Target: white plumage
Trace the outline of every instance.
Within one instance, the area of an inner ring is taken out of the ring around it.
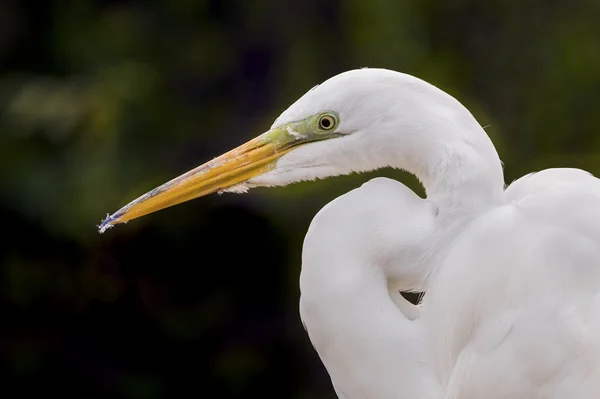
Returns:
[[[591,398],[600,396],[600,217],[597,208],[600,198],[600,185],[597,179],[583,171],[575,169],[550,169],[518,179],[506,190],[507,204],[483,215],[465,230],[442,265],[426,296],[427,323],[434,346],[436,370],[445,389],[445,398],[515,398]]]

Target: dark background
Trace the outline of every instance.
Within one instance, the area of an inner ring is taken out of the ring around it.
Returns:
[[[582,167],[600,176],[600,2],[596,0],[337,0],[303,0],[42,1],[0,0],[0,219],[4,228],[0,245],[2,398],[54,394],[67,398],[262,397],[270,393],[280,398],[334,398],[329,379],[305,334],[297,312],[301,241],[313,215],[327,202],[374,176],[394,176],[422,193],[414,178],[401,172],[386,170],[275,189],[257,189],[246,195],[212,195],[134,221],[99,235],[95,228],[103,217],[151,188],[267,130],[276,116],[312,86],[342,71],[365,66],[390,68],[416,75],[444,89],[463,102],[486,128],[504,161],[507,183],[530,171],[553,166]]]

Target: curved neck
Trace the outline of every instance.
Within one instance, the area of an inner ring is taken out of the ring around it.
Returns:
[[[441,208],[451,210],[476,210],[500,204],[504,201],[504,182],[502,165],[493,143],[472,114],[458,100],[429,83],[407,75],[403,75],[398,78],[399,85],[393,90],[386,90],[379,94],[383,98],[379,101],[371,101],[364,113],[378,115],[366,136],[370,150],[360,168],[367,170],[388,166],[408,171],[416,176],[424,186],[428,198]],[[356,158],[344,160],[350,165],[357,162]],[[381,102],[387,105],[382,111]]]
[[[493,143],[474,117],[458,100],[426,82],[418,81],[414,89],[408,91],[409,101],[399,101],[398,106],[402,107],[402,113],[397,109],[393,110],[399,115],[392,127],[396,134],[389,138],[386,151],[391,165],[414,174],[424,186],[428,198],[441,208],[447,210],[468,210],[473,211],[501,204],[504,200],[504,182],[502,165]]]
[[[484,209],[502,204],[504,200],[504,182],[501,162],[493,145],[483,130],[477,125],[475,130],[480,130],[478,145],[463,139],[464,135],[456,135],[449,131],[445,141],[433,143],[423,150],[428,154],[427,158],[423,157],[413,156],[405,167],[408,171],[416,175],[425,188],[427,199],[433,202],[443,211],[457,211],[473,213],[477,213]]]
[[[438,261],[445,253],[460,231],[477,216],[493,207],[500,206],[506,202],[504,191],[505,187],[501,160],[491,140],[471,113],[456,99],[426,82],[415,80],[414,87],[407,89],[389,112],[396,116],[385,127],[389,133],[384,139],[387,145],[378,145],[381,152],[379,159],[391,166],[414,174],[424,186],[428,200],[438,208],[436,226],[425,245],[428,249],[421,260],[427,272],[421,287],[424,291],[437,271]]]

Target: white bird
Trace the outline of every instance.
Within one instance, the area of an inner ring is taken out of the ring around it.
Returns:
[[[428,198],[421,199],[400,183],[379,178],[333,201],[319,212],[310,226],[303,248],[300,313],[310,338],[329,373],[339,398],[445,398],[449,399],[582,398],[600,397],[600,267],[600,214],[595,207],[600,197],[600,181],[583,171],[574,169],[551,169],[519,179],[505,191],[501,164],[494,146],[470,112],[454,98],[426,82],[402,73],[379,69],[360,69],[337,75],[309,91],[280,116],[269,131],[243,145],[143,195],[103,221],[99,230],[216,191],[244,192],[253,187],[285,185],[294,182],[376,169],[389,166],[411,172],[421,180]],[[410,305],[396,291],[426,291],[422,310]]]

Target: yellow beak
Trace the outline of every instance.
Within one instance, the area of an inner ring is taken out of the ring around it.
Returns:
[[[279,128],[271,130],[228,152],[168,182],[152,190],[133,201],[105,219],[98,227],[101,233],[116,224],[122,223],[201,196],[227,189],[247,181],[253,177],[263,174],[274,168],[276,160],[298,145],[309,142],[338,136],[334,134],[327,135],[299,134],[291,130],[297,126],[286,125]]]

